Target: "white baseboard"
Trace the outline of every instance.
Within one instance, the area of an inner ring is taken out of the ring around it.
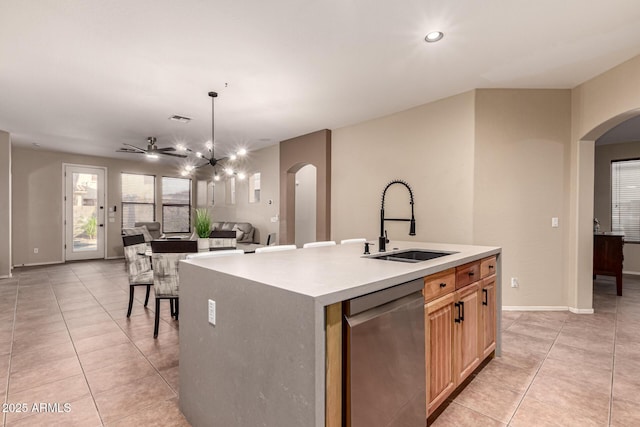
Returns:
[[[12,278],[13,277],[10,273],[9,275],[4,275],[0,276],[0,279]]]
[[[565,306],[503,306],[502,309],[504,311],[569,311],[576,314],[593,314],[595,309],[581,309]]]
[[[640,272],[632,271],[625,271],[623,270],[622,274],[633,275],[640,275]]]
[[[124,256],[114,256],[110,257],[105,257],[106,260],[123,259],[124,259]]]
[[[52,261],[52,262],[32,263],[23,264],[19,265],[14,265],[13,268],[27,267],[36,266],[48,265],[59,264],[64,264],[64,261]]]
[[[503,306],[502,309],[504,311],[565,311],[569,310],[569,306]]]
[[[589,309],[581,309],[577,308],[569,307],[569,311],[576,314],[594,314],[594,310],[593,308]]]

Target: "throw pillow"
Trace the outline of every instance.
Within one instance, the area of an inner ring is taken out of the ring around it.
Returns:
[[[240,230],[236,224],[231,230],[236,232],[236,240],[238,241],[242,240],[242,239],[244,235],[244,231]]]

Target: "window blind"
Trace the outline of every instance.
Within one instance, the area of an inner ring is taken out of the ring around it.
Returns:
[[[625,242],[635,242],[640,243],[640,159],[633,160],[613,161],[611,164],[611,193],[612,197],[611,216],[612,231],[617,232],[623,232],[625,235]]]
[[[134,227],[135,222],[150,222],[155,221],[155,176],[149,175],[122,173],[121,176],[122,212],[122,228],[127,228]]]
[[[191,212],[191,179],[180,178],[162,177],[162,189],[163,233],[189,233],[191,226],[190,222]]]

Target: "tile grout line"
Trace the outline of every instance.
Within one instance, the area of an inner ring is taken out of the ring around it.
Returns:
[[[9,361],[7,369],[6,389],[5,393],[4,404],[8,404],[9,389],[11,368],[11,364],[13,356],[13,347],[14,341],[16,320],[17,314],[17,307],[19,291],[19,287],[20,279],[18,278],[16,285],[15,298],[12,328],[10,350],[9,351]],[[7,412],[3,410],[3,427],[6,427],[6,418]]]
[[[523,401],[530,389],[545,361],[547,360],[552,348],[553,348],[556,343],[559,336],[567,321],[567,317],[565,317],[560,328],[557,333],[551,345],[547,351],[544,358],[538,367],[535,372],[518,403],[513,413],[506,424],[506,426],[510,426],[512,421],[521,405]]]
[[[80,359],[74,340],[68,328],[67,320],[63,312],[59,302],[58,297],[53,287],[53,285],[49,284],[59,310],[65,324],[66,329],[70,339],[77,359],[88,390],[93,402],[94,407],[97,413],[100,420],[101,426],[104,426],[104,422],[101,415],[96,403],[95,398],[92,391],[87,379],[86,373]],[[86,286],[78,276],[71,266],[70,269],[72,273],[73,273],[87,290]]]
[[[129,341],[138,352],[144,359],[149,364],[162,380],[175,395],[179,398],[178,394],[168,382],[156,367],[146,356],[142,350],[138,347],[132,339],[126,332],[123,328],[111,314],[102,304],[95,295],[90,288],[86,286],[80,277],[78,277],[79,280],[99,305],[111,319],[125,335]],[[130,414],[114,420],[111,422],[116,422],[127,417],[131,415]],[[97,411],[102,422],[102,416],[98,408]],[[144,308],[151,310],[155,315],[155,311],[149,308]],[[153,406],[156,402],[147,406],[149,407]],[[168,327],[173,327],[166,322]],[[83,372],[84,374],[84,368],[82,368]],[[95,397],[94,399],[94,405],[95,403]],[[82,366],[82,363],[79,364]],[[163,319],[160,320],[164,321]],[[92,397],[93,399],[93,392]],[[75,350],[75,344],[74,347]],[[86,380],[86,374],[85,377]],[[96,406],[97,409],[97,403]],[[104,421],[103,424],[104,427]]]
[[[614,317],[614,330],[613,349],[613,353],[611,371],[611,383],[609,408],[608,421],[608,426],[611,426],[613,411],[613,402],[614,380],[615,372],[616,350],[617,333],[618,325],[618,312],[619,298],[616,294],[616,307]]]

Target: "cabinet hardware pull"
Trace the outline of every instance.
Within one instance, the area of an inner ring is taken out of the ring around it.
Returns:
[[[460,321],[464,321],[464,301],[460,301],[459,304],[459,305],[461,309]]]
[[[454,322],[456,323],[460,323],[460,303],[454,303],[454,305],[458,310],[458,317],[454,318]]]
[[[483,296],[484,296],[482,304],[483,305],[487,306],[488,304],[488,291],[487,289],[483,289]]]
[[[489,269],[493,269],[494,267],[494,265],[489,265],[488,267]]]
[[[471,271],[467,274],[471,277],[472,276],[474,276],[474,272],[472,271]]]
[[[444,283],[440,283],[440,288],[444,288],[446,287],[446,283],[442,282]]]

